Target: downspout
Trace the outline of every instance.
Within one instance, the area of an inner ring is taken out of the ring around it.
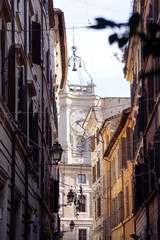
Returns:
[[[112,214],[111,213],[112,213],[111,202],[111,161],[109,161],[110,163],[110,224],[111,228],[110,231],[111,231],[112,227],[112,219],[111,218]],[[110,239],[112,239],[112,235],[111,232],[110,233]]]
[[[16,146],[15,148],[16,144],[16,134],[20,133],[18,132],[20,131],[14,131],[12,134],[12,160],[11,169],[12,167],[11,174],[11,217],[10,221],[11,219],[10,232],[10,240],[15,240],[15,174],[16,158],[15,154]]]
[[[124,182],[123,169],[122,172],[122,186],[123,200],[123,219],[125,215],[125,214],[124,207],[125,209],[124,205],[125,207],[124,194]],[[122,219],[123,231],[123,239],[125,240],[125,225]]]

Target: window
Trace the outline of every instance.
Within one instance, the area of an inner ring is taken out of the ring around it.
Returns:
[[[100,176],[100,159],[98,159],[97,164],[97,178],[101,177]]]
[[[33,63],[40,65],[41,61],[41,25],[39,23],[32,21],[32,37],[31,35],[32,39],[32,57]]]
[[[126,141],[125,137],[122,137],[121,140],[121,146],[120,144],[121,150],[121,159],[122,163],[120,164],[122,164],[122,168],[126,168]]]
[[[96,180],[96,166],[93,166],[92,170],[93,178],[93,184]]]
[[[130,216],[129,215],[129,189],[127,185],[126,187],[126,217]]]
[[[98,217],[101,216],[101,200],[100,196],[97,200],[97,215]]]
[[[96,134],[97,146],[99,143],[99,129],[97,129]]]
[[[79,197],[79,212],[86,212],[86,197],[83,195]]]
[[[84,174],[78,174],[78,183],[86,183],[86,175]]]
[[[85,229],[79,229],[79,240],[87,240],[87,230]]]
[[[92,153],[95,149],[95,136],[93,134],[91,137],[91,151]]]

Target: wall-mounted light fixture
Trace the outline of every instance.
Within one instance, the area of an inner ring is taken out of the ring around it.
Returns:
[[[61,146],[57,141],[53,146],[51,150],[50,150],[53,157],[53,159],[56,163],[57,165],[58,163],[59,162],[60,162],[63,150]]]

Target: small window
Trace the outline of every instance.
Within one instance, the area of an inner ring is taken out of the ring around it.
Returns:
[[[79,212],[86,212],[86,197],[83,195],[84,196],[80,196],[79,199]]]
[[[100,159],[98,159],[97,164],[97,178],[101,177],[100,176]]]
[[[79,240],[87,240],[87,230],[85,229],[79,229]]]
[[[86,175],[84,174],[78,174],[78,183],[86,183]]]
[[[97,215],[98,217],[101,216],[101,200],[100,196],[97,200]]]

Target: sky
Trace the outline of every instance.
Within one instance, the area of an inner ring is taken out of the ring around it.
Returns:
[[[94,25],[97,17],[101,17],[117,22],[127,22],[132,11],[131,0],[54,0],[54,8],[60,8],[64,13],[65,21],[67,38],[68,58],[72,55],[73,38],[74,38],[74,42],[77,47],[76,55],[82,58],[85,64],[85,67],[89,75],[86,74],[85,71],[81,70],[84,84],[90,83],[90,75],[92,79],[96,86],[96,94],[102,97],[130,97],[130,85],[124,77],[123,70],[124,64],[113,55],[118,54],[119,59],[123,58],[122,57],[122,53],[119,49],[116,43],[112,45],[109,44],[108,39],[109,35],[113,33],[113,29],[109,30],[108,29],[98,30],[92,29],[88,26]],[[80,84],[79,76],[77,72],[73,72],[71,67],[68,67],[68,75],[67,79],[69,83],[73,83]]]

